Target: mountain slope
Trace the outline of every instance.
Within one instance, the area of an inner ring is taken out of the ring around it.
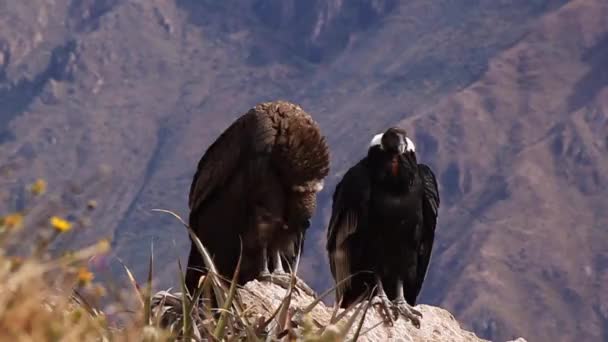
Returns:
[[[431,302],[439,303],[470,319],[477,332],[488,338],[504,339],[525,331],[530,340],[564,340],[564,334],[587,340],[601,340],[607,337],[605,292],[607,267],[606,259],[608,208],[605,198],[608,164],[608,75],[603,65],[608,58],[608,4],[598,1],[575,1],[540,21],[523,40],[494,59],[482,79],[420,113],[420,117],[404,120],[404,126],[414,128],[423,155],[438,169],[446,205],[442,210],[441,241],[427,281],[426,294]]]
[[[21,187],[39,176],[47,179],[59,205],[43,209],[74,216],[91,197],[99,203],[90,220],[95,223],[75,240],[65,236],[55,247],[59,250],[110,236],[116,254],[143,278],[150,246],[153,241],[159,287],[176,286],[176,258],[186,259],[188,244],[186,232],[170,217],[149,211],[153,208],[172,209],[187,217],[186,198],[195,165],[207,146],[237,117],[258,102],[280,98],[298,102],[318,120],[332,147],[332,170],[320,199],[318,214],[306,242],[302,276],[319,290],[330,286],[323,236],[334,184],[348,167],[362,157],[371,135],[401,121],[415,139],[423,161],[431,163],[440,178],[443,198],[437,248],[421,300],[448,307],[462,321],[486,339],[526,335],[532,340],[559,335],[559,340],[602,336],[608,318],[607,303],[600,290],[608,279],[602,196],[605,192],[606,80],[606,35],[605,6],[601,1],[527,0],[482,2],[474,1],[362,1],[316,0],[303,7],[298,1],[259,0],[197,1],[34,0],[0,5],[0,200],[0,211],[20,209],[29,202]],[[539,315],[542,323],[550,331],[535,329]],[[567,307],[578,313],[572,319]]]

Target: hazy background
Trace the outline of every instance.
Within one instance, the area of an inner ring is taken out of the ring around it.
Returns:
[[[419,159],[431,165],[439,178],[442,199],[435,252],[420,302],[444,307],[480,336],[499,340],[522,335],[530,341],[608,340],[608,1],[602,0],[348,0],[26,0],[0,0],[0,212],[24,209],[28,202],[24,186],[40,176],[49,182],[48,200],[64,204],[56,209],[68,217],[78,217],[86,201],[96,199],[99,205],[90,218],[93,225],[59,241],[55,248],[59,251],[111,237],[114,251],[141,279],[145,274],[150,245],[154,241],[158,289],[177,285],[177,257],[185,261],[189,247],[185,230],[170,217],[149,211],[153,208],[171,209],[187,217],[187,195],[196,164],[207,147],[234,119],[262,100],[286,99],[301,104],[320,124],[332,148],[332,169],[307,241],[302,276],[319,291],[332,285],[323,243],[333,187],[345,170],[365,154],[370,137],[390,125],[402,125],[417,144]]]

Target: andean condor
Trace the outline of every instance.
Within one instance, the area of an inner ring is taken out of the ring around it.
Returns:
[[[268,280],[278,280],[288,266],[292,267],[303,241],[303,237],[316,206],[316,196],[323,186],[323,180],[329,172],[329,149],[317,123],[300,106],[284,101],[276,101],[258,104],[230,125],[207,150],[200,160],[192,182],[189,197],[189,224],[211,255],[220,274],[228,279],[232,279],[238,260],[242,241],[243,256],[238,281],[241,285],[253,279]],[[186,275],[186,286],[191,294],[199,284],[200,276],[206,273],[202,257],[192,242]]]
[[[341,300],[341,307],[347,307],[361,297],[369,294],[374,289],[372,304],[380,304],[389,321],[392,313],[397,318],[399,313],[419,326],[419,317],[423,315],[413,308],[425,277],[430,259],[440,200],[435,176],[428,166],[417,163],[414,144],[401,128],[391,127],[385,133],[374,136],[365,158],[349,169],[337,186],[333,195],[332,213],[327,232],[327,246],[331,271],[336,282],[348,279],[337,290],[337,300]]]

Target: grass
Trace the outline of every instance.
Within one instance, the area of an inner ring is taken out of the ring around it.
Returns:
[[[354,341],[361,333],[361,329],[369,304],[353,306],[348,312],[355,311],[350,317],[344,312],[338,315],[337,307],[327,327],[321,327],[312,320],[311,312],[332,289],[328,290],[306,307],[292,307],[292,298],[295,289],[298,260],[292,274],[290,287],[278,308],[269,318],[257,317],[250,310],[243,307],[241,296],[235,281],[240,268],[240,259],[233,280],[222,279],[218,274],[208,252],[189,226],[175,213],[164,210],[156,210],[172,215],[182,223],[193,239],[209,271],[201,280],[195,293],[187,293],[182,265],[178,275],[182,293],[153,292],[152,284],[154,263],[152,248],[148,262],[148,274],[143,285],[134,277],[127,265],[122,265],[131,284],[130,288],[117,288],[112,284],[96,282],[94,273],[86,267],[92,257],[102,257],[110,251],[110,244],[104,240],[81,249],[54,256],[48,249],[58,237],[67,234],[78,234],[78,225],[50,212],[46,217],[30,218],[28,211],[8,213],[0,216],[0,341],[256,341],[346,341],[347,333],[355,327]],[[11,252],[21,239],[23,231],[34,231],[39,237],[29,252],[18,256]],[[43,198],[46,191],[46,183],[39,179],[28,190],[33,199]],[[212,299],[218,304],[216,308],[209,305]],[[87,205],[88,210],[94,210],[95,206]]]

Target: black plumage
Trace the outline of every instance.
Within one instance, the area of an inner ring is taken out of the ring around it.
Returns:
[[[332,274],[337,282],[347,279],[338,289],[338,300],[342,300],[342,307],[347,307],[376,287],[374,301],[395,313],[399,312],[417,324],[419,313],[413,309],[425,278],[430,260],[440,200],[435,176],[429,167],[423,164],[418,164],[413,143],[403,130],[394,127],[374,137],[365,158],[349,169],[338,184],[333,195],[332,213],[327,233],[327,247]]]
[[[228,279],[232,278],[239,256],[241,240],[243,257],[238,283],[243,284],[253,279],[268,276],[270,271],[284,274],[283,269],[293,264],[302,242],[303,237],[316,206],[316,197],[329,171],[329,150],[317,124],[300,106],[284,101],[278,101],[258,104],[228,127],[207,150],[200,161],[192,183],[189,198],[190,215],[189,222],[197,236],[209,251],[220,274]],[[202,259],[196,248],[192,243],[186,276],[186,286],[191,293],[197,286],[200,276],[206,273]]]

